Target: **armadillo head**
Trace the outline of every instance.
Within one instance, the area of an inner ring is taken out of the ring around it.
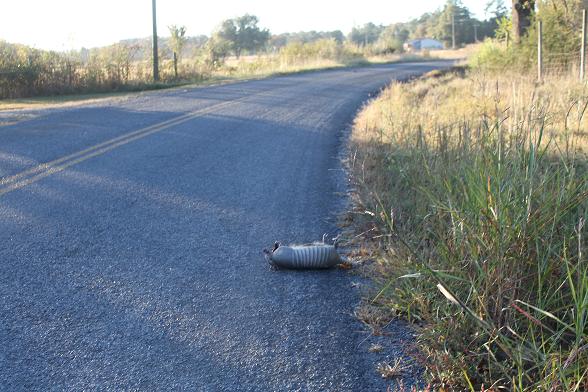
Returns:
[[[271,257],[271,256],[281,245],[280,243],[276,241],[274,244],[272,251],[265,248],[263,250],[264,254],[265,254]]]

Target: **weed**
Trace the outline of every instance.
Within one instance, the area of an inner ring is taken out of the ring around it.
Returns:
[[[369,347],[368,351],[371,353],[381,353],[384,349],[384,347],[382,345],[378,344],[373,344]]]
[[[396,359],[393,363],[385,362],[381,362],[377,364],[376,369],[382,377],[387,379],[401,377],[403,373],[406,369],[406,367],[402,365],[402,361],[400,359]]]

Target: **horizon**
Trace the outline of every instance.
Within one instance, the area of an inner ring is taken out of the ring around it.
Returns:
[[[169,37],[168,25],[186,25],[188,37],[203,35],[209,36],[222,21],[248,13],[260,18],[260,27],[269,29],[273,35],[306,31],[329,31],[340,30],[346,35],[355,27],[370,23],[382,25],[409,21],[425,13],[437,10],[445,4],[445,0],[426,1],[416,0],[398,7],[390,3],[380,5],[378,0],[365,0],[360,7],[341,6],[340,2],[329,0],[317,4],[308,0],[301,0],[291,6],[266,0],[252,0],[248,1],[228,0],[221,5],[209,6],[203,11],[198,11],[198,5],[185,0],[160,0],[157,5],[158,38]],[[57,0],[50,2],[31,1],[9,2],[0,15],[0,40],[46,50],[66,51],[107,46],[121,41],[151,37],[151,0],[130,0],[122,3],[111,0],[105,0],[94,6],[70,0]],[[477,19],[484,19],[485,0],[462,1]],[[14,16],[27,14],[27,23],[23,23],[22,18]],[[35,13],[31,15],[30,8],[35,7]]]

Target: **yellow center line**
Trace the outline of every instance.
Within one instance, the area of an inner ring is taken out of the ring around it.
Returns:
[[[14,182],[26,176],[37,173],[41,171],[49,169],[53,166],[88,153],[127,138],[147,132],[155,129],[159,130],[182,123],[194,117],[222,107],[235,101],[221,103],[204,109],[193,112],[143,128],[108,140],[72,154],[65,156],[49,162],[44,163],[12,176],[0,179],[0,187]]]
[[[270,96],[280,90],[285,90],[292,87],[288,85],[251,95],[220,103],[179,116],[105,141],[66,156],[44,163],[38,165],[24,171],[11,176],[0,179],[0,196],[18,189],[22,188],[91,158],[101,155],[116,148],[169,128],[186,122],[193,119],[213,112],[224,107],[250,99],[254,96],[258,97],[265,96]]]
[[[135,131],[129,133],[103,142],[80,151],[46,163],[44,163],[10,177],[5,178],[0,181],[0,196],[18,189],[22,188],[49,176],[62,171],[72,166],[105,153],[119,147],[150,135],[210,113],[229,105],[245,99],[245,98],[235,100],[221,103],[202,109]]]

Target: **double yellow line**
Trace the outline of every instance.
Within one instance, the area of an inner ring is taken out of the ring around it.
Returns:
[[[116,137],[77,152],[46,163],[38,165],[15,175],[0,179],[0,196],[18,189],[22,188],[91,158],[101,155],[116,148],[161,131],[186,122],[210,113],[244,99],[245,98],[229,101],[217,104],[195,111]]]

